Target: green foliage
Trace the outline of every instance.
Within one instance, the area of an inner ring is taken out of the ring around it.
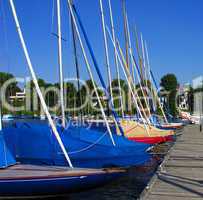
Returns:
[[[161,78],[161,82],[160,85],[167,91],[172,91],[177,89],[178,84],[176,76],[173,74],[168,74],[166,75]]]
[[[119,81],[118,79],[114,79],[111,83],[111,84],[113,91],[114,103],[114,107],[117,111],[118,109],[119,107],[120,109],[120,103],[119,99],[118,99],[120,95],[119,88]],[[126,102],[124,103],[128,102],[128,87],[125,81],[121,79],[120,80],[120,84],[122,92],[121,94],[122,94],[123,103]],[[124,109],[128,106],[126,105],[128,104],[124,105],[123,106],[124,111],[126,110]]]
[[[176,76],[173,74],[168,74],[166,75],[161,78],[161,82],[160,84],[163,88],[163,89],[169,93],[168,96],[168,104],[170,112],[173,116],[176,116],[178,112],[177,113],[176,102],[176,98],[178,83]]]
[[[6,91],[6,98],[8,99],[11,94],[16,94],[14,93],[19,92],[21,91],[19,87],[17,85],[17,81],[16,83],[15,78],[12,74],[8,73],[0,72],[0,87],[2,87],[5,82],[11,79],[14,79],[14,82],[10,84],[9,85],[9,86]]]
[[[86,80],[85,85],[81,85],[79,92],[73,83],[68,82],[64,83],[64,91],[66,103],[66,107],[72,109],[75,107],[85,103],[87,99],[87,105],[80,111],[68,113],[71,114],[82,114],[80,113],[89,114],[96,114],[100,111],[96,111],[92,107],[90,99],[91,95],[95,98],[93,102],[97,108],[99,107],[94,90],[93,84],[91,80]],[[3,113],[12,114],[20,114],[18,115],[24,114],[33,115],[35,114],[40,115],[41,105],[39,99],[35,90],[35,86],[32,80],[26,83],[26,96],[26,100],[30,102],[31,106],[29,111],[25,110],[18,112],[12,113],[4,108],[2,108]],[[47,92],[45,96],[45,100],[48,106],[52,107],[57,104],[58,100],[58,96],[55,91],[51,91]],[[42,91],[52,87],[60,89],[59,83],[51,84],[40,78],[39,77],[38,84]],[[21,92],[21,90],[18,86],[18,84],[15,80],[15,82],[11,84],[6,95],[9,100],[10,94],[14,95],[18,92]],[[8,80],[15,77],[11,74],[8,74],[0,71],[0,87]],[[127,98],[123,102],[127,103],[128,91],[128,86],[124,80],[120,80],[121,88],[123,91],[123,98]],[[104,109],[107,109],[107,101],[102,97],[106,97],[103,90],[99,89],[97,91],[101,99]],[[118,98],[119,94],[119,90],[113,90],[113,95],[115,98],[114,104],[116,108],[120,107]],[[25,106],[25,101],[15,100],[9,103],[15,106]],[[113,88],[118,88],[118,80],[114,79],[111,84]],[[59,109],[55,111],[52,111],[56,114],[60,115],[60,109]],[[34,106],[34,102],[33,104],[34,97],[38,98],[34,100],[38,103]],[[96,87],[98,88],[97,84],[95,83]],[[30,94],[27,93],[29,90]],[[79,101],[81,97],[81,102]]]

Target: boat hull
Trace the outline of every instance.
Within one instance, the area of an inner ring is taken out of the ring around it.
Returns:
[[[66,168],[58,171],[56,171],[48,167],[34,167],[34,170],[32,165],[19,165],[16,169],[12,170],[8,169],[1,170],[0,181],[0,198],[8,197],[12,198],[30,197],[56,196],[89,189],[97,187],[105,184],[114,179],[124,175],[125,171],[117,169],[113,170],[99,170],[77,169],[68,169]],[[30,175],[26,174],[28,170]],[[67,170],[71,172],[66,173]],[[15,173],[12,176],[12,172]]]
[[[155,137],[129,137],[128,139],[133,141],[140,142],[148,144],[158,144],[167,142],[171,142],[174,141],[174,137],[170,135],[169,136],[161,137],[162,136],[158,137],[159,136]]]

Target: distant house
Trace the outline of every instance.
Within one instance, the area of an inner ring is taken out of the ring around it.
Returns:
[[[26,96],[26,93],[24,88],[23,92],[16,92],[16,94],[15,95],[11,95],[9,98],[10,102],[13,102],[17,100],[17,101],[21,101],[21,102],[25,100]]]
[[[187,84],[183,84],[185,85],[179,87],[178,92],[178,108],[183,111],[188,111],[189,109],[189,94],[191,85],[188,82]]]

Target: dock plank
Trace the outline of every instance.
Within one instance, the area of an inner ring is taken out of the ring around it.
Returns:
[[[177,139],[176,143],[169,152],[165,159],[150,182],[141,195],[139,199],[148,200],[167,200],[171,199],[176,200],[196,200],[203,199],[203,133],[199,133],[199,126],[191,125],[184,128],[183,132],[180,137]]]

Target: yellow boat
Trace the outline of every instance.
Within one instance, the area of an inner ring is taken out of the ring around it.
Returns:
[[[125,136],[129,139],[135,141],[142,142],[150,144],[161,143],[168,141],[172,141],[175,134],[175,132],[171,130],[165,130],[159,129],[151,125],[146,125],[147,126],[145,129],[145,125],[138,122],[130,120],[121,120],[120,124],[123,129]],[[146,129],[147,127],[147,131]]]

